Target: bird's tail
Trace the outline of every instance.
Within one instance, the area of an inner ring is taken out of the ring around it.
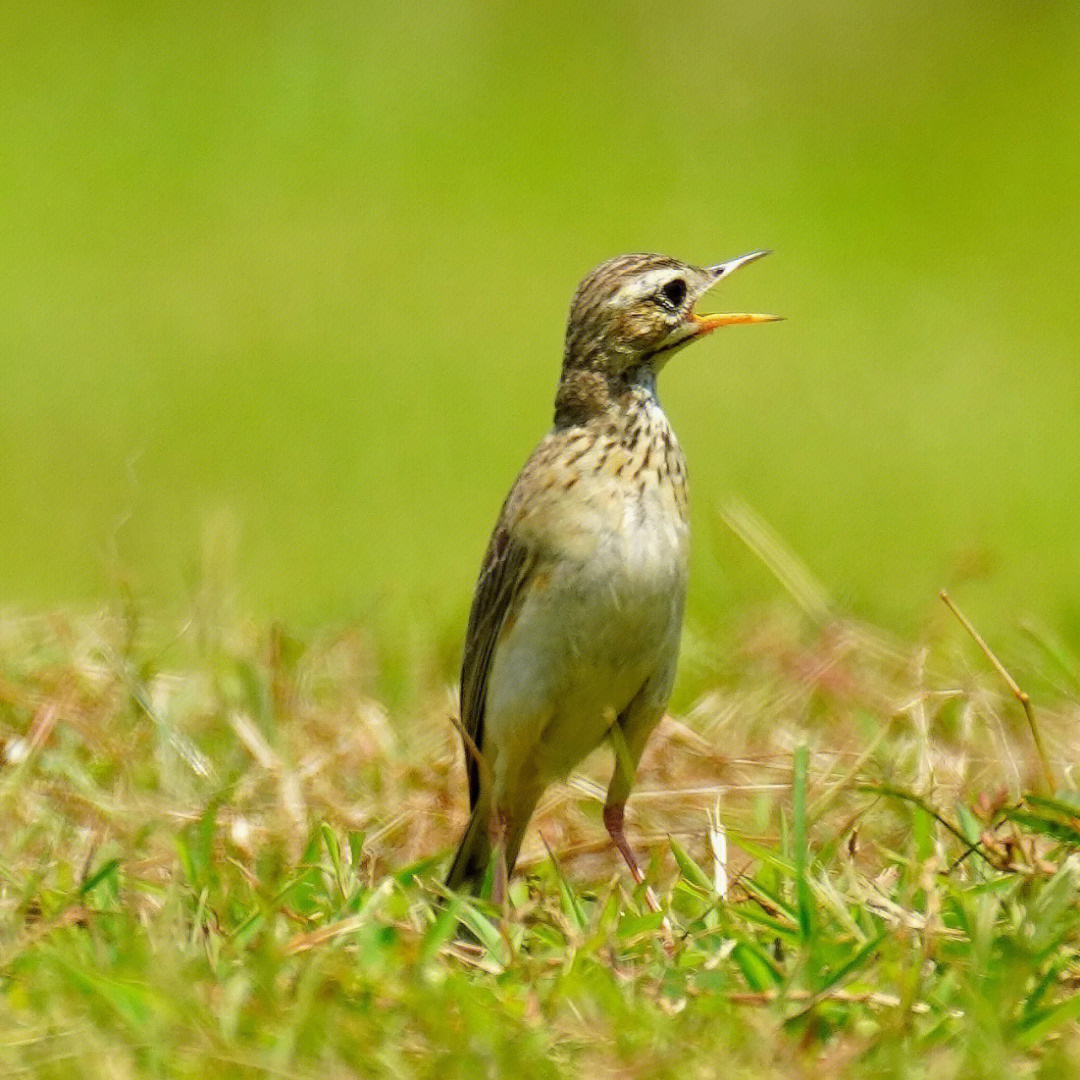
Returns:
[[[474,893],[478,891],[491,861],[492,848],[488,832],[488,812],[485,800],[481,799],[474,806],[469,822],[447,874],[446,883],[447,888],[456,891],[464,889]]]
[[[481,796],[472,811],[471,817],[447,875],[446,886],[452,890],[464,890],[474,893],[478,893],[492,861],[493,850],[489,829],[490,810],[488,800]],[[504,839],[507,879],[512,874],[532,809],[531,803],[525,813],[517,815],[507,821]]]

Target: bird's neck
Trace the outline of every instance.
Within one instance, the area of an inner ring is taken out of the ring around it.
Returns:
[[[581,432],[586,446],[598,447],[598,464],[607,466],[609,480],[637,492],[638,499],[643,499],[651,489],[676,519],[684,523],[688,520],[686,469],[679,443],[656,397],[655,374],[652,370],[643,370],[618,379],[604,378],[599,372],[565,371],[556,398],[555,433],[578,429],[571,435],[576,446]]]
[[[644,410],[659,409],[654,371],[647,364],[623,373],[611,373],[596,367],[566,364],[563,371],[555,398],[555,429],[626,422]]]

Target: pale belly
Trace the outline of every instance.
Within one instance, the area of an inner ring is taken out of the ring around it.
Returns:
[[[594,500],[581,501],[574,509],[574,528],[562,528],[562,547],[541,565],[518,616],[499,642],[490,677],[486,719],[489,746],[499,746],[499,759],[492,763],[496,788],[514,785],[525,768],[540,785],[564,775],[603,740],[614,721],[631,706],[658,714],[666,704],[678,651],[684,603],[688,536],[685,523],[649,492],[643,499],[605,493],[606,507]],[[611,514],[614,499],[621,499],[620,513]]]

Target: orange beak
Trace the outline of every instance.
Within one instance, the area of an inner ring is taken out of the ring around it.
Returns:
[[[696,326],[696,333],[701,334],[710,332],[720,327],[730,325],[763,323],[777,321],[782,321],[783,317],[774,314],[754,313],[719,313],[702,316],[692,312],[691,318]]]
[[[690,317],[693,324],[695,336],[703,335],[723,326],[772,322],[782,320],[782,316],[770,314],[748,313],[720,313],[701,315],[691,312]],[[713,280],[708,289],[741,267],[770,253],[766,249],[749,253],[708,268],[708,272],[713,275]]]

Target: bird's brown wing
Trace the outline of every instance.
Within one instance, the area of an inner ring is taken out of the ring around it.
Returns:
[[[507,527],[505,517],[492,535],[480,574],[468,622],[461,674],[460,705],[462,726],[480,753],[484,752],[484,726],[488,681],[496,645],[507,622],[519,608],[536,564],[536,552],[528,545],[512,537]],[[470,806],[474,807],[479,797],[480,771],[473,749],[466,742],[465,751],[469,782]]]

